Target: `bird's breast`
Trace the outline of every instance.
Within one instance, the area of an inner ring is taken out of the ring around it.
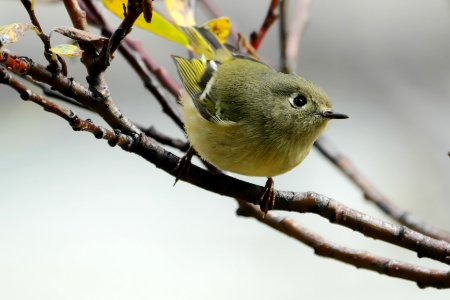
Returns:
[[[191,99],[185,95],[182,99],[185,119],[185,128],[190,142],[199,155],[214,165],[221,169],[232,172],[250,176],[257,176],[272,177],[289,171],[301,162],[309,152],[311,145],[313,141],[302,141],[302,139],[287,139],[281,135],[277,138],[272,136],[270,138],[253,126],[244,122],[238,122],[222,121],[212,122],[205,119],[200,115],[194,106]]]

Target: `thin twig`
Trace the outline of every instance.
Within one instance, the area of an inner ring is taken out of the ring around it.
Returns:
[[[277,201],[274,208],[289,211],[294,211],[302,213],[312,213],[317,214],[327,219],[331,222],[337,224],[350,228],[372,238],[380,240],[408,249],[417,253],[418,257],[428,257],[450,265],[450,243],[442,240],[435,239],[412,230],[404,226],[400,226],[388,223],[362,213],[344,205],[328,197],[311,192],[305,193],[297,193],[291,198],[284,202]]]
[[[82,10],[79,5],[78,0],[63,0],[67,12],[68,12],[74,27],[78,29],[87,31],[89,29],[88,28],[85,11]]]
[[[29,76],[25,76],[24,78],[29,82],[38,87],[41,89],[44,95],[63,101],[77,107],[90,110],[89,109],[89,108],[79,102],[78,102],[72,98],[66,96],[57,91],[53,90],[45,84],[38,82],[34,80]]]
[[[0,83],[7,84],[19,93],[22,100],[31,101],[41,106],[44,110],[54,114],[66,120],[75,131],[86,131],[92,133],[96,138],[107,140],[109,145],[113,146],[117,145],[124,149],[129,151],[135,144],[140,135],[130,136],[122,133],[118,130],[112,131],[94,124],[90,119],[84,120],[80,118],[72,111],[61,107],[49,100],[41,96],[34,93],[21,83],[6,73],[0,67]]]
[[[74,99],[99,114],[112,128],[119,129],[126,133],[140,132],[121,112],[112,100],[111,97],[103,98],[91,90],[86,88],[75,80],[67,77],[60,73],[55,74],[51,72],[45,67],[31,60],[30,58],[17,56],[5,51],[0,51],[0,64],[5,66],[9,70],[23,76],[28,75],[34,80],[48,84],[54,89],[64,95]]]
[[[174,105],[174,103],[168,100],[162,89],[157,86],[152,79],[143,68],[139,62],[126,45],[121,45],[119,48],[119,52],[123,55],[130,65],[136,72],[144,83],[145,88],[149,90],[155,97],[158,101],[162,107],[164,112],[169,115],[179,128],[183,129],[183,119],[180,111],[177,106]]]
[[[143,47],[141,42],[137,40],[131,38],[127,36],[124,40],[124,44],[130,48],[137,53],[137,54],[143,62],[145,66],[151,73],[155,75],[163,86],[174,96],[178,98],[180,94],[181,88],[176,82],[170,75],[165,68],[160,65],[153,59],[148,54]],[[87,17],[89,22],[94,26],[99,27],[102,32],[106,35],[109,36],[112,31],[111,27],[104,16],[92,2],[88,0],[80,0],[80,3],[87,8]]]
[[[109,42],[102,51],[99,62],[103,69],[103,72],[108,67],[113,57],[114,53],[119,47],[121,43],[131,31],[134,23],[141,14],[143,10],[142,1],[136,0],[128,0],[125,13],[124,14],[124,18],[121,23],[118,27],[112,34],[109,40]]]
[[[416,282],[419,287],[423,288],[427,287],[450,288],[450,272],[433,269],[429,269],[415,265],[375,255],[365,251],[357,250],[330,242],[307,228],[301,225],[291,218],[278,216],[276,213],[271,212],[265,215],[263,211],[256,206],[239,200],[239,206],[238,215],[256,218],[259,221],[309,246],[314,249],[314,253],[320,256],[332,258],[359,268],[370,270],[393,277],[401,278]]]
[[[286,55],[287,35],[287,24],[288,22],[287,17],[288,19],[287,13],[289,0],[285,0],[280,3],[280,24],[279,28],[280,44],[280,51],[281,71],[285,73],[291,73],[288,66],[287,61]]]
[[[328,141],[323,136],[316,141],[315,146],[325,157],[337,167],[363,192],[366,199],[373,203],[391,218],[412,229],[434,238],[450,242],[450,232],[438,228],[426,223],[415,216],[411,213],[397,206],[373,186],[369,181],[353,164],[346,156],[341,153]]]
[[[40,23],[35,14],[34,7],[31,0],[22,0],[21,1],[29,16],[32,24],[34,25],[39,32],[38,36],[41,40],[44,46],[44,55],[49,63],[49,69],[55,73],[60,71],[60,68],[56,60],[52,54],[50,50],[51,46],[50,42],[50,38],[45,34],[42,28]]]
[[[271,4],[270,5],[266,16],[261,27],[258,32],[253,32],[250,37],[250,42],[252,46],[257,51],[259,47],[271,25],[277,20],[279,14],[278,9],[278,5],[279,7],[280,0],[271,0]]]
[[[186,152],[189,148],[190,146],[188,142],[179,139],[173,138],[167,135],[160,131],[159,131],[153,126],[146,128],[142,126],[138,126],[141,130],[143,132],[148,136],[151,137],[157,141],[162,144],[167,145],[180,150],[181,151]]]

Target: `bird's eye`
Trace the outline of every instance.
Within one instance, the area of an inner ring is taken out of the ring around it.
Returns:
[[[294,94],[289,97],[289,101],[292,107],[296,108],[300,108],[307,104],[307,98],[305,95],[301,94]]]

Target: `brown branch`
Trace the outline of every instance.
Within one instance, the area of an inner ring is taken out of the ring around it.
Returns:
[[[252,46],[255,50],[259,50],[258,49],[265,36],[267,32],[270,28],[273,23],[277,20],[279,14],[278,12],[278,8],[280,1],[281,0],[271,0],[271,4],[270,5],[266,16],[261,27],[258,32],[253,32],[250,37],[250,41]]]
[[[109,42],[104,48],[101,53],[99,63],[102,67],[103,71],[108,67],[113,57],[114,53],[119,47],[120,44],[131,31],[135,21],[140,16],[143,11],[142,0],[128,0],[128,1],[124,14],[124,18],[121,23],[118,27],[112,34],[109,40]]]
[[[63,108],[43,97],[34,93],[21,83],[6,73],[0,67],[0,83],[8,85],[18,92],[22,100],[31,101],[41,106],[44,110],[54,114],[66,120],[75,131],[86,131],[92,133],[96,138],[107,140],[109,145],[112,146],[118,145],[123,149],[129,151],[133,146],[138,138],[123,134],[118,130],[112,131],[96,125],[89,119],[85,120],[80,119],[73,111]]]
[[[44,33],[40,23],[37,18],[31,1],[29,0],[21,0],[21,1],[29,16],[32,24],[38,29],[39,33],[38,35],[42,42],[44,46],[44,56],[47,60],[49,63],[49,69],[53,72],[55,73],[60,71],[60,68],[57,62],[58,61],[54,59],[50,50],[51,46],[50,42],[50,38]]]
[[[179,128],[183,129],[183,119],[181,113],[176,104],[168,100],[161,88],[160,88],[154,83],[152,79],[143,68],[139,62],[126,45],[119,46],[119,51],[124,57],[142,80],[146,89],[150,91],[155,97],[158,101],[162,107],[164,112],[172,119]]]
[[[291,73],[287,63],[286,55],[287,35],[287,9],[289,1],[285,0],[280,3],[280,17],[279,15],[280,21],[279,31],[280,41],[280,50],[281,72],[287,73]]]
[[[147,128],[142,126],[137,126],[140,130],[148,136],[154,139],[161,144],[167,145],[174,148],[178,149],[184,152],[189,149],[189,143],[185,141],[179,139],[173,138],[159,131],[153,126]],[[53,90],[46,85],[42,83],[38,82],[34,80],[30,77],[26,75],[25,79],[34,85],[40,88],[45,95],[65,102],[74,106],[91,111],[88,107],[84,105],[69,97],[65,96],[58,92]]]
[[[127,36],[124,40],[124,44],[134,51],[135,51],[142,61],[147,69],[149,71],[156,76],[162,85],[174,96],[178,98],[180,94],[181,88],[176,82],[169,74],[166,69],[156,63],[148,54],[144,49],[141,42],[133,39]],[[87,16],[90,23],[94,26],[99,27],[104,35],[109,36],[112,31],[111,27],[104,16],[92,2],[88,0],[80,0],[80,3],[87,8]]]
[[[450,273],[446,271],[424,268],[411,264],[375,255],[365,251],[356,250],[351,248],[342,246],[328,241],[321,236],[302,226],[290,218],[278,216],[274,213],[269,213],[264,216],[264,212],[256,206],[245,202],[239,201],[238,215],[256,218],[259,221],[309,246],[314,249],[314,253],[320,256],[332,258],[359,268],[370,270],[393,277],[401,278],[416,282],[419,287],[423,288],[427,287],[446,288],[450,288]]]
[[[312,213],[317,214],[327,219],[332,223],[341,225],[359,232],[369,237],[387,242],[408,249],[417,253],[418,257],[429,257],[450,265],[450,244],[445,241],[432,238],[412,230],[404,226],[400,226],[388,223],[362,213],[346,206],[328,197],[311,192],[307,193],[297,193],[291,198],[283,197],[285,202],[277,201],[274,209],[290,211],[294,211],[302,213]]]
[[[63,101],[77,107],[90,110],[89,109],[89,108],[73,99],[64,95],[57,91],[53,90],[48,86],[47,85],[37,81],[33,80],[30,76],[26,76],[25,79],[32,84],[41,89],[44,95]]]
[[[124,42],[126,42],[118,48],[121,54],[122,54],[139,76],[143,82],[145,87],[154,95],[162,107],[164,112],[171,117],[174,122],[181,128],[183,129],[183,120],[180,112],[174,101],[169,101],[162,90],[154,83],[152,79],[143,68],[135,56],[131,53],[130,48],[136,51],[146,66],[160,81],[172,94],[178,97],[180,93],[180,88],[170,76],[165,69],[157,65],[143,49],[141,43],[132,40],[125,36]],[[87,12],[88,19],[92,21],[94,25],[100,27],[104,35],[108,36],[111,32],[110,27],[102,14],[92,2],[82,0],[81,3],[86,7],[90,9]]]
[[[66,9],[75,28],[86,31],[89,29],[88,28],[85,11],[81,9],[79,5],[78,0],[63,0]]]
[[[126,38],[124,43],[138,54],[141,59],[148,70],[157,77],[161,84],[174,96],[178,98],[180,94],[182,89],[170,75],[165,68],[158,64],[148,54],[142,47],[142,43],[136,40],[130,38]]]
[[[162,144],[170,146],[179,150],[185,152],[189,149],[190,146],[188,142],[179,139],[173,138],[159,131],[153,126],[147,127],[149,128],[145,128],[142,126],[138,126],[142,132],[146,134],[148,136],[154,139],[158,142]]]
[[[419,219],[409,212],[397,206],[374,187],[370,183],[345,155],[342,154],[323,137],[321,137],[316,141],[315,146],[325,157],[337,167],[363,192],[366,199],[373,203],[385,213],[392,218],[400,223],[426,235],[434,238],[450,242],[450,232],[437,228],[426,223]]]
[[[65,96],[75,99],[82,104],[99,114],[112,128],[119,129],[124,132],[129,133],[140,132],[119,110],[110,97],[103,98],[91,90],[87,89],[82,85],[72,78],[69,78],[60,73],[55,74],[49,71],[46,67],[34,62],[30,58],[16,56],[5,51],[0,51],[0,64],[5,66],[9,70],[23,76],[28,75],[34,80],[48,84]]]

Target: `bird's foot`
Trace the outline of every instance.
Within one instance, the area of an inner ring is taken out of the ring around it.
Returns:
[[[187,151],[185,155],[182,156],[179,160],[177,165],[174,170],[175,176],[175,181],[173,185],[175,186],[175,185],[178,181],[182,175],[186,173],[190,166],[192,157],[195,153],[195,151],[192,146],[187,150]]]
[[[265,186],[261,193],[258,201],[257,204],[259,204],[261,209],[263,212],[263,219],[269,210],[273,209],[273,208],[275,204],[275,196],[274,183],[273,178],[269,177],[266,182]]]

